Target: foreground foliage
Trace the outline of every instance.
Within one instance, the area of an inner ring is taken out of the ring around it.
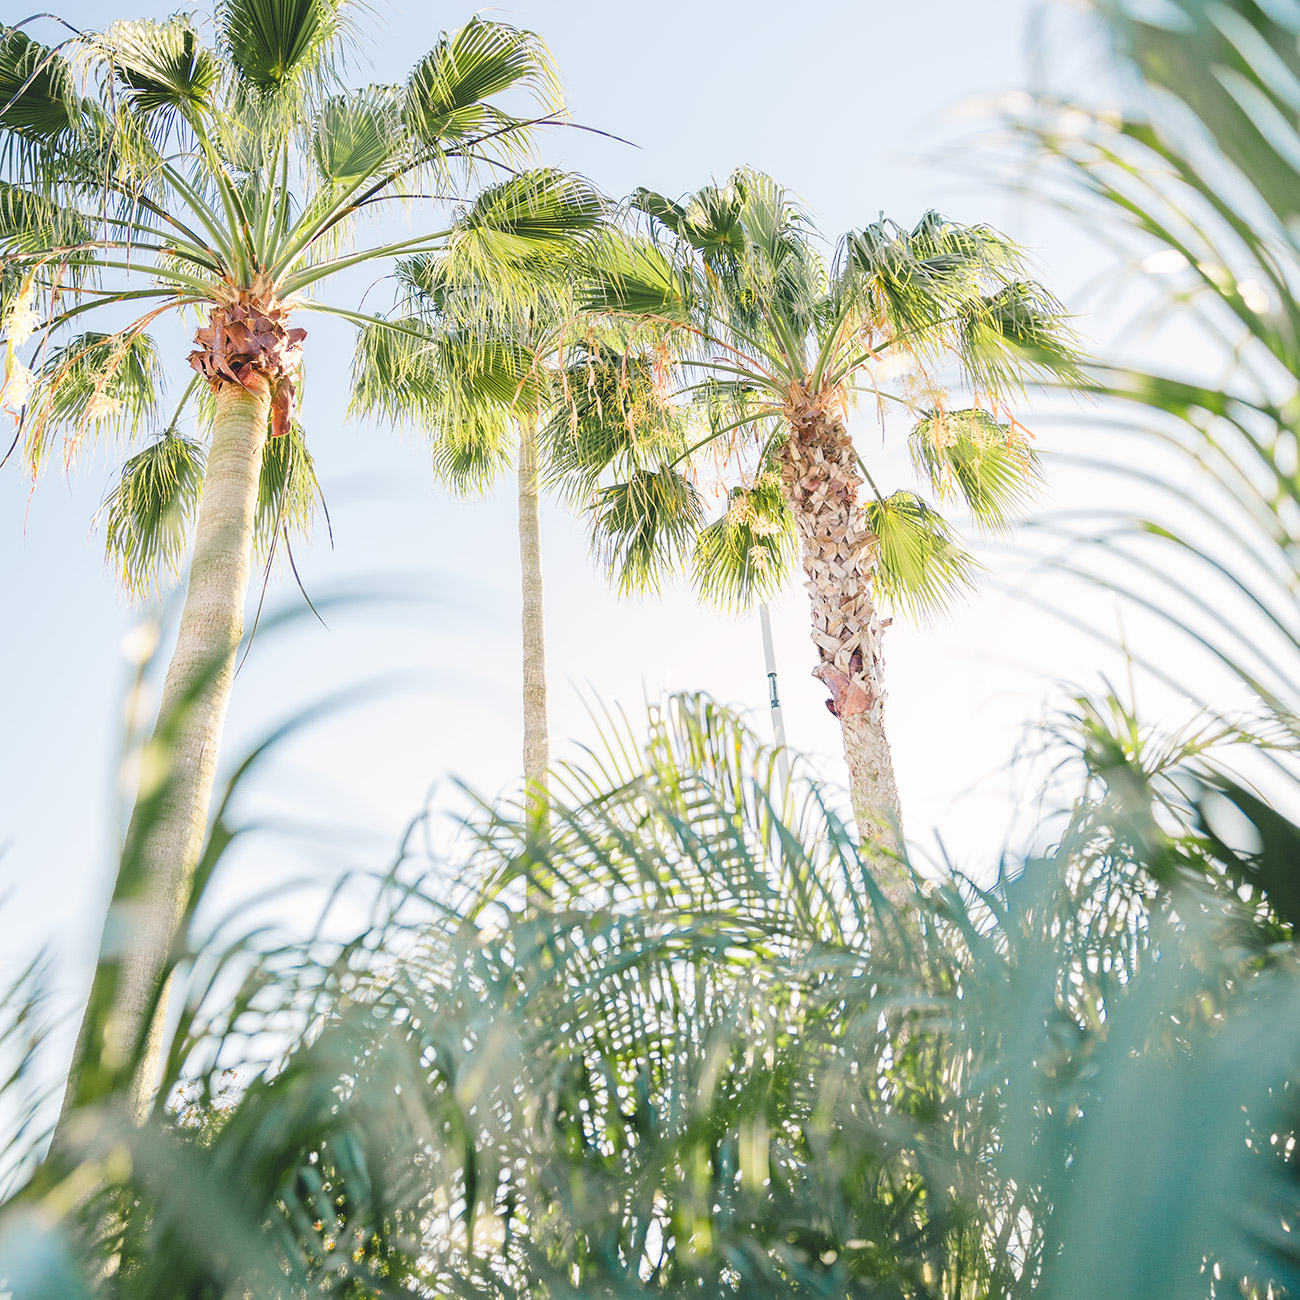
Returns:
[[[369,895],[379,921],[348,941],[212,943],[196,954],[169,1078],[189,1084],[137,1130],[105,1096],[72,1116],[70,1144],[52,1159],[28,1158],[4,1207],[0,1271],[15,1295],[264,1296],[729,1294],[969,1297],[1028,1294],[1165,1296],[1212,1294],[1212,1276],[1297,1284],[1292,1090],[1300,994],[1289,919],[1264,887],[1248,909],[1223,882],[1230,860],[1207,835],[1160,833],[1146,800],[1185,763],[1177,748],[1115,749],[1116,720],[1093,716],[1075,734],[1096,771],[1055,852],[985,892],[957,879],[916,886],[904,912],[893,912],[824,791],[797,772],[788,795],[775,788],[774,758],[735,718],[701,698],[681,697],[652,722],[644,742],[614,734],[608,753],[554,774],[554,829],[544,838],[523,808],[484,810],[462,837],[456,858],[461,894],[446,907],[446,869],[410,849]],[[10,999],[11,1046],[31,1030],[31,1010]],[[1257,884],[1283,865],[1267,852],[1254,861]],[[34,1077],[20,1070],[7,1089],[11,1099]],[[524,908],[526,882],[545,909]]]

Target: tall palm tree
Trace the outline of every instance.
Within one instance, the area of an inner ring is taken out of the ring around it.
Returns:
[[[523,765],[526,804],[534,814],[544,814],[547,801],[549,742],[540,514],[544,444],[541,434],[564,394],[560,362],[573,331],[572,256],[532,262],[533,275],[524,291],[495,284],[476,270],[468,274],[448,257],[425,254],[399,261],[395,273],[401,289],[395,311],[385,326],[372,325],[359,332],[354,362],[353,411],[415,426],[432,440],[435,468],[444,481],[457,492],[487,491],[515,461],[522,605]],[[594,191],[586,192],[589,232],[598,228],[602,203]]]
[[[110,509],[110,542],[129,569],[182,554],[177,538],[193,515],[188,586],[157,723],[168,765],[144,778],[128,836],[145,840],[129,915],[109,916],[108,931],[128,930],[126,959],[108,976],[115,1013],[105,1031],[131,1060],[130,1043],[151,1032],[144,1013],[186,909],[201,847],[239,640],[267,445],[289,434],[306,335],[301,314],[322,311],[365,325],[373,319],[317,298],[320,285],[354,267],[431,250],[491,270],[499,282],[526,275],[530,256],[565,237],[569,218],[585,222],[584,197],[556,172],[515,170],[537,125],[559,121],[562,108],[551,57],[532,33],[477,19],[440,39],[401,85],[347,90],[338,76],[353,27],[341,0],[223,0],[214,17],[215,47],[205,46],[189,17],[114,23],[101,33],[80,33],[49,49],[14,27],[0,36],[0,132],[6,176],[0,188],[6,376],[0,404],[14,413],[30,466],[40,468],[62,433],[65,461],[85,438],[107,429],[135,433],[154,422],[164,367],[147,329],[168,312],[203,312],[188,361],[195,374],[161,438],[131,461]],[[434,221],[423,209],[464,196],[466,180],[490,165],[511,173],[455,215]],[[179,412],[197,396],[211,434],[206,451],[175,433]],[[523,118],[494,102],[507,91],[532,93],[537,112]],[[416,203],[415,228],[382,232],[383,215]],[[150,1093],[152,1066],[135,1083],[136,1106]],[[73,333],[89,315],[105,319],[98,332]],[[365,218],[380,218],[382,238],[367,230]]]
[[[845,422],[858,397],[868,395],[888,430],[887,410],[909,418],[913,462],[939,500],[960,498],[981,527],[1000,530],[1029,494],[1037,472],[1034,451],[1011,406],[1029,377],[1074,374],[1075,355],[1057,302],[1026,274],[1024,253],[987,226],[965,227],[930,212],[910,231],[883,219],[844,236],[831,263],[817,249],[817,231],[790,194],[764,174],[739,169],[726,185],[707,187],[679,203],[641,189],[631,201],[645,228],[602,239],[585,308],[628,327],[636,366],[616,358],[614,386],[639,387],[649,400],[631,400],[623,437],[571,437],[558,459],[567,475],[586,474],[596,537],[622,589],[656,586],[664,570],[686,560],[701,594],[737,605],[774,588],[788,569],[796,537],[812,608],[812,634],[829,710],[840,722],[858,828],[867,839],[893,844],[902,818],[884,722],[883,629],[877,596],[915,614],[939,611],[971,582],[977,567],[934,506],[910,489],[883,494]],[[708,523],[699,484],[703,474],[728,490],[725,514]]]

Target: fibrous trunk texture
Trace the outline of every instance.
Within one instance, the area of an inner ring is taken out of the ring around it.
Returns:
[[[520,424],[518,469],[519,487],[518,514],[522,593],[523,695],[523,755],[527,805],[530,815],[544,817],[548,808],[547,777],[549,761],[548,714],[538,480],[538,435],[536,422],[524,419]]]
[[[131,1117],[140,1123],[147,1113],[158,1081],[167,995],[155,1001],[168,959],[184,920],[204,839],[221,737],[230,697],[248,587],[259,479],[272,399],[267,379],[252,373],[243,383],[217,383],[213,430],[185,600],[151,746],[165,763],[163,797],[154,805],[144,775],[123,854],[123,868],[106,923],[100,962],[67,1099],[77,1097],[77,1063],[97,1059],[109,1073],[124,1068],[146,1043],[130,1092]],[[96,1045],[83,1041],[92,1028],[103,1037]]]
[[[785,411],[790,434],[781,453],[781,479],[796,522],[812,617],[812,637],[820,659],[813,673],[829,690],[828,709],[840,722],[849,773],[853,807],[862,841],[895,850],[900,844],[901,812],[890,750],[884,727],[883,629],[873,598],[873,575],[876,562],[875,542],[857,498],[863,481],[857,469],[852,442],[841,420],[800,390],[795,390]]]

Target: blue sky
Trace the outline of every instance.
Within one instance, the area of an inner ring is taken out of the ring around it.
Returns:
[[[541,146],[544,160],[583,171],[614,196],[643,185],[677,195],[745,163],[767,170],[802,196],[829,236],[885,213],[907,224],[931,206],[965,222],[991,221],[1032,248],[1045,278],[1068,300],[1097,271],[1099,256],[1062,222],[972,178],[973,153],[937,154],[971,128],[949,110],[975,97],[1045,84],[1068,86],[1096,57],[1075,9],[1008,0],[991,7],[948,0],[770,3],[670,0],[653,6],[549,1],[487,11],[542,34],[561,67],[575,120],[632,140],[636,148],[580,132],[556,132]],[[257,642],[237,682],[225,750],[233,758],[299,706],[382,673],[408,673],[419,684],[333,719],[287,745],[260,774],[246,807],[311,830],[311,842],[276,830],[251,841],[231,867],[225,899],[299,869],[317,873],[384,859],[430,789],[455,774],[488,796],[512,783],[519,764],[518,584],[512,485],[490,500],[452,501],[433,481],[426,453],[413,438],[344,419],[350,340],[346,327],[312,318],[303,414],[330,508],[334,547],[321,527],[298,559],[309,592],[402,590],[415,599],[328,612],[328,630],[308,618]],[[65,989],[76,989],[97,932],[110,884],[121,792],[115,771],[128,670],[119,647],[140,614],[116,590],[91,521],[124,451],[108,448],[63,476],[56,468],[33,488],[12,463],[0,476],[0,669],[0,855],[14,953],[48,942],[69,958],[59,969]],[[992,549],[989,590],[937,628],[895,627],[888,640],[889,720],[909,831],[930,845],[936,828],[953,857],[973,868],[991,862],[1012,815],[1004,764],[1052,697],[1056,679],[1089,679],[1102,664],[1096,647],[999,590],[1013,570],[1011,555]],[[543,515],[554,754],[594,733],[587,708],[599,699],[637,714],[664,690],[706,689],[768,728],[758,620],[701,610],[684,588],[656,600],[616,601],[592,565],[580,525],[551,504]],[[838,731],[811,671],[804,593],[794,586],[773,608],[790,742],[814,754],[838,782]],[[359,22],[372,68],[357,64],[355,80],[396,80],[466,9],[382,0]],[[165,3],[128,8],[78,2],[61,11],[78,26],[169,12]],[[860,436],[900,486],[908,481],[898,430],[884,448],[869,415],[859,417]],[[1049,505],[1088,499],[1089,482],[1050,470]],[[278,573],[267,597],[268,609],[294,605],[293,582]],[[177,392],[185,380],[183,338],[170,358]],[[1100,625],[1112,617],[1104,600],[1090,604]]]

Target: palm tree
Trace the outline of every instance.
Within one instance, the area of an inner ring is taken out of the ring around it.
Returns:
[[[147,329],[168,312],[205,312],[187,361],[195,372],[161,438],[130,461],[110,508],[110,544],[130,572],[182,555],[179,539],[193,515],[188,586],[159,712],[157,736],[169,758],[162,773],[147,772],[127,837],[146,840],[128,914],[108,918],[111,931],[130,921],[126,959],[112,976],[115,1013],[106,1030],[129,1061],[129,1045],[150,1031],[143,1014],[186,909],[203,836],[243,616],[267,447],[289,434],[306,335],[301,313],[326,312],[363,325],[375,319],[316,298],[320,285],[354,267],[429,251],[489,269],[499,281],[526,276],[529,258],[566,237],[569,218],[586,223],[585,194],[554,171],[515,171],[536,126],[560,120],[562,108],[550,55],[532,33],[477,19],[440,39],[401,85],[347,90],[337,74],[353,30],[340,0],[223,0],[215,15],[216,47],[206,47],[188,17],[115,23],[47,49],[13,26],[0,37],[0,122],[6,178],[0,188],[6,376],[0,404],[13,412],[32,470],[43,465],[61,433],[66,461],[86,438],[105,429],[137,433],[155,420],[164,367]],[[367,235],[363,222],[414,203],[423,208],[460,197],[468,179],[491,165],[511,173],[451,218],[418,217],[414,229]],[[196,397],[210,433],[207,451],[175,431],[180,412]],[[494,102],[507,91],[532,93],[535,115],[523,118]],[[148,1069],[134,1087],[137,1108],[154,1081]],[[105,318],[99,332],[72,333],[90,315]]]
[[[537,815],[546,812],[549,744],[540,513],[544,424],[552,417],[563,392],[559,361],[572,329],[574,310],[569,285],[573,259],[534,260],[527,290],[494,284],[480,273],[467,274],[446,257],[424,254],[399,261],[395,272],[402,293],[386,326],[372,325],[359,332],[354,362],[353,411],[415,426],[432,439],[435,469],[455,492],[487,491],[515,458],[522,602],[523,766],[526,805]],[[586,198],[591,230],[596,229],[601,203],[593,191]]]
[[[977,567],[937,509],[913,490],[882,492],[844,421],[865,392],[884,419],[887,408],[910,418],[912,459],[940,501],[957,496],[982,528],[1001,530],[1034,485],[1037,458],[1010,405],[1028,378],[1075,373],[1075,356],[1057,303],[1026,275],[1024,254],[986,226],[964,227],[930,212],[910,231],[883,220],[845,235],[830,265],[817,249],[817,231],[786,190],[761,173],[739,169],[725,186],[709,186],[679,203],[641,189],[630,202],[646,229],[602,237],[584,306],[628,331],[629,352],[606,365],[608,388],[632,392],[622,434],[604,418],[601,437],[585,436],[577,419],[559,428],[555,462],[567,477],[584,477],[593,502],[594,535],[622,590],[657,586],[665,570],[685,561],[703,596],[738,605],[777,587],[789,567],[796,537],[810,599],[818,676],[830,692],[826,707],[840,721],[858,830],[868,840],[895,845],[902,818],[884,722],[883,629],[876,597],[923,616],[940,610],[971,583]],[[728,491],[725,514],[708,523],[698,482],[703,474]],[[592,389],[583,359],[569,386],[581,403]],[[941,381],[947,369],[963,394],[959,402]]]

